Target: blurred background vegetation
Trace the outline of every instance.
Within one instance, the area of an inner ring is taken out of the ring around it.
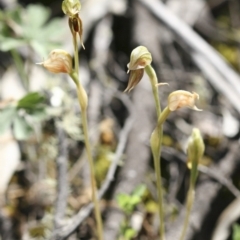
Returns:
[[[101,204],[104,223],[105,240],[122,239],[138,239],[145,240],[158,239],[158,225],[155,178],[149,144],[149,137],[155,125],[156,117],[149,84],[145,78],[130,94],[122,94],[128,83],[127,66],[132,49],[139,45],[145,45],[153,55],[153,63],[160,82],[168,82],[170,87],[160,87],[161,104],[165,107],[168,94],[179,89],[197,92],[201,96],[197,106],[205,111],[195,113],[185,109],[171,115],[165,126],[164,133],[162,160],[167,236],[169,240],[177,239],[174,234],[181,226],[186,194],[189,182],[189,172],[186,166],[185,145],[193,127],[201,129],[206,146],[205,154],[200,166],[196,192],[196,202],[194,207],[189,231],[185,239],[202,240],[240,239],[240,224],[239,198],[240,194],[239,119],[239,110],[229,99],[233,86],[225,79],[224,85],[219,81],[220,85],[228,91],[228,96],[223,93],[194,59],[194,53],[184,40],[174,33],[139,0],[83,0],[80,15],[83,22],[83,37],[86,50],[79,49],[81,79],[89,95],[89,125],[95,163],[97,186],[101,189],[110,166],[117,162],[113,180],[104,192]],[[0,240],[36,239],[95,239],[95,220],[90,212],[64,237],[52,236],[56,233],[55,216],[55,203],[59,193],[58,184],[58,158],[63,157],[67,167],[67,176],[62,176],[67,185],[66,207],[62,226],[70,226],[74,215],[85,208],[91,200],[91,194],[80,120],[80,112],[74,87],[68,77],[62,74],[51,74],[35,64],[46,58],[51,50],[61,48],[73,53],[71,36],[67,20],[61,9],[61,1],[0,0],[0,180]],[[154,0],[163,3],[222,56],[229,69],[233,69],[238,75],[240,70],[240,2],[236,0]],[[218,79],[218,74],[213,71],[210,75],[214,79]],[[217,232],[219,228],[225,230],[225,234]],[[207,70],[212,69],[206,60]],[[221,219],[225,219],[226,223],[222,223]]]

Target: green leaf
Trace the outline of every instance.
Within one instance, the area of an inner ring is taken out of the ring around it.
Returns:
[[[13,125],[13,131],[14,135],[17,140],[24,140],[26,139],[32,134],[33,130],[31,126],[29,125],[24,117],[17,116],[14,120]]]
[[[46,8],[41,5],[36,5],[30,4],[25,11],[22,12],[23,28],[23,37],[29,39],[39,38],[37,37],[41,35],[41,28],[43,25],[48,19],[50,15],[50,13],[49,9]]]
[[[39,122],[45,120],[48,116],[46,111],[43,107],[42,110],[40,107],[39,109],[35,109],[28,114],[30,115],[32,120],[35,122]]]
[[[50,15],[50,9],[47,8],[42,5],[38,4],[29,4],[27,7],[27,16],[29,24],[30,25],[35,27],[39,27],[43,26],[44,22],[45,24],[48,19],[49,19]]]
[[[22,46],[27,43],[25,41],[21,39],[17,39],[13,38],[0,36],[0,50],[4,52],[7,51],[12,50],[10,49],[15,49]]]
[[[28,94],[18,101],[17,107],[19,108],[32,109],[36,108],[37,106],[38,105],[44,103],[45,99],[43,95],[42,95],[37,92],[33,92]]]
[[[236,224],[234,224],[233,227],[233,240],[240,240],[240,225]]]
[[[15,6],[17,7],[11,8],[6,11],[6,8],[4,11],[3,20],[7,20],[5,19],[9,20],[10,19],[14,21],[18,24],[21,25],[21,18],[22,20],[20,13],[21,15],[21,12],[25,9],[21,6],[19,5]]]
[[[8,107],[1,110],[0,111],[0,135],[4,133],[10,126],[17,113],[17,109],[14,107]]]
[[[116,198],[117,200],[117,202],[120,208],[124,210],[125,210],[126,206],[127,206],[130,199],[130,196],[126,194],[125,194],[121,193],[123,194],[118,194]]]
[[[0,50],[4,51],[8,51],[12,49],[15,49],[24,45],[30,46],[39,56],[46,57],[51,50],[55,48],[59,48],[62,43],[62,39],[61,37],[65,29],[62,25],[62,20],[59,18],[54,18],[49,21],[50,15],[50,9],[38,4],[31,4],[24,8],[19,6],[11,10],[7,10],[3,12],[0,11]],[[9,22],[14,23],[9,27]],[[12,30],[12,25],[16,27]]]
[[[144,184],[140,184],[142,185],[137,186],[135,190],[133,191],[132,195],[133,195],[137,196],[142,197],[146,191],[146,186]]]
[[[132,196],[125,194],[118,194],[117,197],[117,202],[120,208],[127,214],[131,214],[133,212],[135,205],[132,204],[131,200]]]
[[[131,214],[136,206],[136,205],[140,203],[142,199],[142,197],[146,190],[146,186],[144,185],[139,185],[133,192],[131,195],[123,194],[118,194],[116,199],[119,206],[125,213],[130,214]]]
[[[49,21],[45,27],[44,25],[43,37],[45,40],[47,36],[49,40],[61,42],[60,39],[62,38],[60,38],[66,30],[65,29],[67,28],[64,28],[62,21],[60,18],[54,18],[56,19],[52,19],[50,22]]]
[[[4,13],[1,9],[0,12],[0,18],[1,24],[4,18]]]
[[[129,203],[129,205],[130,205],[134,208],[137,204],[141,202],[141,198],[138,196],[135,195],[131,196]]]
[[[135,238],[136,232],[135,230],[131,228],[127,228],[125,231],[124,236],[126,240],[131,240],[134,236]]]
[[[48,58],[47,57],[50,51],[49,50],[46,46],[46,44],[42,44],[42,42],[39,42],[38,39],[32,39],[34,40],[30,41],[30,44],[34,51],[40,56],[44,58]]]

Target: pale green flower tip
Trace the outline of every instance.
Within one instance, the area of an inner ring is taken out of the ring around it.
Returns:
[[[133,70],[142,69],[146,67],[146,66],[151,64],[152,60],[152,58],[151,54],[146,47],[142,46],[139,46],[133,50],[130,57],[130,61],[128,65],[129,70]]]
[[[65,14],[69,16],[70,17],[72,17],[80,12],[81,8],[81,2],[80,4],[79,0],[64,0],[62,3],[62,9],[64,13]]]

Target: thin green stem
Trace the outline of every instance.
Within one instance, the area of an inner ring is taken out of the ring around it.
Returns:
[[[171,112],[168,106],[166,107],[165,108],[162,112],[158,119],[157,128],[160,128],[162,125],[164,123]]]
[[[161,164],[160,157],[161,153],[162,135],[162,127],[155,129],[157,131],[157,135],[160,136],[157,145],[158,145],[156,150],[152,150],[154,161],[154,165],[157,181],[158,200],[159,209],[160,225],[160,230],[159,228],[160,236],[160,240],[165,240],[165,234],[164,219],[163,200],[162,184],[161,169]]]
[[[159,233],[160,231],[160,240],[165,240],[164,216],[163,197],[162,187],[161,168],[161,164],[160,160],[162,141],[162,134],[163,124],[171,112],[167,106],[160,115],[158,119],[158,123],[151,136],[151,140],[150,140],[154,161],[154,166],[156,174],[157,181],[158,201],[159,208],[160,226]]]
[[[77,93],[79,104],[81,109],[81,113],[83,130],[86,149],[88,161],[89,163],[90,173],[91,183],[92,193],[92,197],[94,205],[94,211],[97,224],[97,230],[98,238],[99,240],[103,240],[103,235],[102,228],[103,230],[101,216],[99,204],[97,197],[97,190],[95,181],[93,160],[91,152],[91,147],[89,139],[88,129],[87,114],[87,97],[86,93],[79,80],[78,75],[74,70],[70,75],[74,82],[75,82],[77,89]]]
[[[158,82],[155,70],[153,69],[151,65],[148,65],[145,67],[145,71],[147,74],[151,83],[153,95],[154,95],[154,98],[156,109],[158,119],[161,113],[161,106],[159,97],[158,88],[156,85],[158,84]]]
[[[161,168],[161,151],[162,139],[163,131],[162,124],[160,125],[158,124],[151,137],[151,144],[154,161],[154,165],[157,183],[158,199],[159,210],[160,226],[159,230],[160,236],[160,240],[165,240],[164,214],[162,185]],[[145,67],[145,70],[149,78],[152,88],[155,104],[157,116],[158,120],[162,114],[161,113],[161,107],[158,90],[157,86],[158,82],[157,77],[155,71],[150,64]]]
[[[184,222],[183,229],[181,235],[180,240],[184,240],[187,230],[189,222],[190,215],[192,207],[194,200],[194,193],[195,195],[194,189],[194,185],[192,184],[190,184],[190,187],[188,191],[187,198],[186,210],[186,214]]]
[[[73,34],[73,38],[74,52],[74,61],[75,71],[79,77],[79,64],[78,49],[77,38],[76,34]]]
[[[180,240],[184,240],[187,230],[189,224],[189,220],[192,207],[194,200],[195,191],[194,191],[196,179],[197,179],[197,166],[198,166],[197,162],[193,163],[192,165],[190,177],[190,184],[187,196],[186,210],[186,214],[184,222],[183,229],[181,235]]]
[[[81,108],[82,114],[82,119],[83,131],[85,143],[90,170],[90,174],[92,191],[92,195],[94,206],[94,211],[97,223],[97,230],[98,238],[99,240],[103,240],[102,224],[102,220],[98,201],[97,196],[97,190],[95,180],[94,168],[92,155],[91,151],[91,147],[88,134],[87,112],[87,97],[86,93],[79,80],[79,65],[78,52],[77,37],[75,33],[73,33],[74,56],[74,63],[75,71],[70,74],[77,87],[77,92],[79,104]]]
[[[86,108],[83,112],[82,110],[82,122],[84,135],[85,143],[87,154],[89,160],[90,174],[91,179],[92,195],[94,206],[94,210],[97,223],[97,228],[98,238],[99,240],[103,240],[102,223],[99,204],[97,197],[97,190],[95,181],[94,170],[93,159],[92,157],[90,143],[88,133],[87,114]]]

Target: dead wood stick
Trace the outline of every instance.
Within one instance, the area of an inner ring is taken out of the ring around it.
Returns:
[[[67,146],[66,137],[64,131],[60,126],[56,126],[57,135],[59,143],[58,144],[58,156],[56,161],[57,175],[57,196],[55,213],[54,218],[54,224],[55,229],[57,229],[61,227],[65,216],[65,212],[67,204],[68,188],[67,169],[68,163],[67,165],[68,155],[68,150]]]

